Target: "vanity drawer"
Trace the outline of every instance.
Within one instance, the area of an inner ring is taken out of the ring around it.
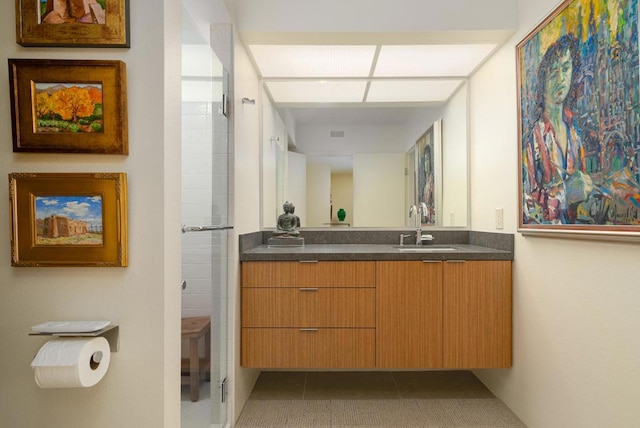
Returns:
[[[242,327],[375,327],[375,288],[243,288],[242,293]]]
[[[241,352],[242,366],[257,368],[375,368],[375,329],[345,329],[331,328],[327,329],[269,328],[242,328],[242,347]]]
[[[241,279],[243,287],[375,287],[375,261],[320,261],[308,262],[302,261],[285,262],[277,261],[255,262],[242,262],[242,272]]]

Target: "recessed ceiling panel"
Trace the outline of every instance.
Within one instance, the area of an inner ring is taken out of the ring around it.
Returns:
[[[330,80],[328,81],[278,81],[265,83],[272,96],[275,103],[347,103],[362,102],[367,82],[364,80]]]
[[[452,79],[447,80],[382,80],[372,81],[367,96],[366,102],[441,102],[446,101],[461,84],[463,80]]]
[[[457,45],[392,45],[382,46],[379,55],[373,76],[378,77],[427,77],[450,76],[468,76],[493,50],[497,46],[494,44],[461,44]]]
[[[293,78],[300,77],[367,77],[370,73],[376,46],[314,45],[250,45],[249,47],[258,67],[262,77],[289,77]]]

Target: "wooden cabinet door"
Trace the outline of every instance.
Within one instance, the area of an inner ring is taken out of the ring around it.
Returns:
[[[243,328],[242,334],[241,361],[242,367],[263,368],[320,368],[324,369],[347,368],[375,368],[375,330],[366,328],[350,329],[346,328],[316,329],[268,328]]]
[[[242,262],[242,321],[241,362],[244,367],[271,368],[375,368],[375,261],[362,261],[270,262]]]
[[[242,287],[375,287],[375,261],[268,261],[266,262],[243,262],[241,279]]]
[[[242,293],[242,327],[325,327],[348,328],[375,328],[375,288],[266,288],[243,288]]]
[[[241,278],[242,287],[313,287],[317,286],[317,278],[318,262],[283,262],[269,261],[267,262],[243,262]]]
[[[443,363],[445,368],[505,368],[511,366],[512,336],[512,290],[511,261],[462,261],[458,262],[444,262],[444,346]]]
[[[378,261],[376,267],[376,366],[380,368],[442,368],[442,262],[402,261]]]

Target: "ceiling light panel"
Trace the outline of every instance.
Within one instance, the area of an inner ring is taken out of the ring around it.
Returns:
[[[262,76],[263,77],[309,77],[313,78],[332,77],[368,77],[370,72],[376,48],[375,46],[352,46],[336,45],[332,46],[316,45],[250,45],[249,47]]]
[[[447,100],[460,85],[464,81],[456,79],[444,80],[382,80],[372,81],[367,96],[366,102],[442,102]]]
[[[467,76],[498,46],[494,44],[465,44],[457,45],[404,45],[382,46],[378,58],[373,77],[427,77],[450,76]]]
[[[330,80],[328,81],[286,81],[266,82],[266,85],[275,103],[345,103],[362,102],[367,82],[364,80]]]

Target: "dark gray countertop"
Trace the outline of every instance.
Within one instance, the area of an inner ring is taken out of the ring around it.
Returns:
[[[393,261],[410,260],[513,260],[513,252],[504,250],[469,244],[451,244],[446,246],[454,247],[454,251],[438,251],[435,247],[433,252],[401,252],[395,246],[386,244],[308,244],[302,247],[270,247],[266,245],[259,245],[241,252],[240,261],[289,261],[312,260],[389,260]],[[426,244],[425,249],[430,247]]]

